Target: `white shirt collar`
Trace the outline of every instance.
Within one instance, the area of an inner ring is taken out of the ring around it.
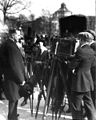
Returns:
[[[87,42],[83,44],[80,46],[82,47],[86,45],[89,45],[89,43]]]

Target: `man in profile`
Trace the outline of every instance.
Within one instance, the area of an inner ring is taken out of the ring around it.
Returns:
[[[71,91],[72,91],[71,98],[71,108],[72,116],[73,120],[82,120],[83,118],[82,105],[82,101],[83,101],[86,114],[86,115],[88,119],[89,120],[96,120],[96,116],[94,115],[96,115],[95,111],[96,113],[94,106],[91,96],[91,91],[95,90],[94,89],[94,86],[92,77],[91,72],[91,67],[92,67],[96,66],[96,60],[94,51],[92,50],[89,44],[90,39],[92,39],[92,35],[90,33],[86,32],[82,32],[78,34],[78,38],[80,41],[80,45],[76,52],[76,53],[72,61],[71,62],[70,66],[73,71],[74,76],[72,80],[72,84]]]
[[[15,42],[16,36],[15,38],[16,34],[16,33],[15,29],[11,29],[10,28],[9,33],[4,33],[6,32],[1,33],[1,36],[2,40],[1,38],[0,54],[0,69],[2,69],[2,73],[4,76],[4,91],[5,95],[9,102],[8,105],[8,120],[18,120],[17,108],[19,97],[20,99],[19,91],[19,87],[25,83],[25,73],[24,64],[23,60],[22,55],[18,47]]]
[[[94,83],[94,92],[93,90],[91,94],[93,102],[95,106],[96,109],[96,66],[91,68],[91,72]],[[96,35],[95,31],[91,30],[86,31],[88,32],[93,36],[91,40],[90,39],[90,43],[89,43],[91,48],[94,50],[95,54],[96,57]]]

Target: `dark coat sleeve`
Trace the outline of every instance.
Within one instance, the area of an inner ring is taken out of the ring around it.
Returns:
[[[10,47],[8,51],[9,51],[9,59],[10,65],[13,71],[16,76],[17,80],[16,83],[17,81],[20,85],[25,79],[24,76],[25,78],[24,64],[23,59],[21,53],[17,47],[18,46],[13,45],[12,47],[11,45],[11,49]]]
[[[19,84],[23,84],[22,83],[25,79],[25,73],[24,64],[21,52],[20,51],[16,44],[12,41],[8,41],[6,42],[2,45],[2,49],[3,53],[2,51],[3,66],[4,72],[6,79],[8,79],[14,81]]]
[[[72,70],[78,67],[80,62],[81,62],[81,59],[79,55],[80,55],[80,51],[78,50],[73,57],[72,56],[68,64],[69,69]]]

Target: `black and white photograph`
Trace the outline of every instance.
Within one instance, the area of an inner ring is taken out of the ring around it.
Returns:
[[[0,0],[0,120],[96,120],[96,0]]]

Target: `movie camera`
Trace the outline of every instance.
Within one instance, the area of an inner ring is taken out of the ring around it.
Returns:
[[[59,41],[58,47],[57,54],[61,54],[66,57],[71,55],[74,54],[75,47],[76,43],[77,35],[78,33],[86,30],[87,28],[87,20],[85,16],[81,15],[70,15],[72,16],[67,16],[59,19],[60,36],[60,38],[58,38],[58,43]]]
[[[67,93],[66,92],[66,81],[68,78],[68,74],[69,68],[67,63],[70,58],[72,54],[73,55],[75,51],[74,51],[75,49],[76,41],[78,33],[86,30],[87,28],[87,26],[86,17],[81,15],[70,15],[72,16],[67,16],[59,19],[60,37],[56,38],[56,42],[54,56],[52,60],[51,68],[51,72],[48,85],[46,99],[43,114],[43,120],[47,119],[46,118],[49,106],[50,96],[52,96],[53,104],[52,102],[53,109],[52,113],[55,113],[55,118],[57,118],[57,113],[59,113],[61,108],[64,95],[63,92]]]

